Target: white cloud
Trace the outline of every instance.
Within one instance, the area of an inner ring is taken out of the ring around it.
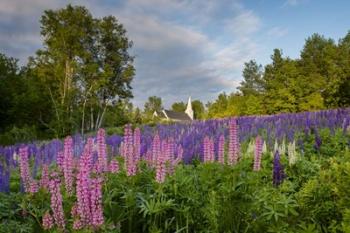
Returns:
[[[254,39],[254,33],[258,32],[261,26],[261,19],[252,11],[245,9],[239,1],[224,0],[218,1],[185,0],[181,1],[161,0],[130,0],[117,4],[106,3],[96,0],[77,0],[72,3],[87,6],[94,16],[115,15],[127,29],[129,38],[134,41],[134,47],[132,51],[135,55],[136,76],[133,83],[134,101],[138,106],[142,106],[147,97],[153,95],[161,96],[168,107],[174,101],[185,100],[189,95],[205,101],[215,98],[220,91],[231,92],[240,82],[241,72],[244,62],[254,58],[259,51],[259,46]],[[31,55],[40,47],[39,19],[44,9],[62,7],[68,2],[58,1],[30,0],[25,2],[18,0],[4,0],[0,4],[0,49],[24,60],[26,56]],[[214,33],[207,29],[211,26],[220,33]],[[4,15],[10,19],[5,22]],[[223,10],[227,14],[222,14]]]
[[[241,37],[249,35],[258,31],[261,25],[261,20],[252,12],[254,11],[243,11],[238,15],[233,18],[226,21],[226,28],[233,32],[234,36],[238,36]]]
[[[270,30],[268,30],[267,34],[272,37],[276,37],[279,38],[287,35],[288,33],[288,29],[286,28],[276,27],[271,28]]]

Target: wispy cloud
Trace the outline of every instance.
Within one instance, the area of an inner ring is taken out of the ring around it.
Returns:
[[[241,70],[245,61],[254,58],[260,47],[254,36],[261,28],[261,19],[251,10],[245,9],[241,2],[228,0],[218,1],[185,0],[181,1],[161,0],[131,0],[118,2],[110,1],[86,0],[76,0],[71,3],[86,5],[94,16],[115,15],[124,24],[129,36],[134,42],[134,47],[131,52],[136,55],[135,65],[136,69],[136,76],[133,83],[134,103],[141,107],[148,96],[155,95],[162,97],[167,107],[173,102],[186,99],[188,95],[206,101],[214,99],[220,91],[231,92],[237,86],[241,78]],[[0,50],[12,56],[20,58],[24,64],[27,56],[32,55],[41,46],[39,22],[40,16],[45,9],[63,7],[67,2],[56,0],[30,0],[25,2],[18,0],[5,0],[0,3]]]
[[[276,27],[271,28],[270,31],[269,29],[267,33],[269,36],[279,38],[287,35],[288,33],[288,29],[286,28]]]

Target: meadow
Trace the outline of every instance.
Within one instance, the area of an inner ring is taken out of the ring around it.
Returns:
[[[69,136],[64,139],[1,147],[0,180],[0,232],[282,232],[350,232],[350,202],[348,192],[350,185],[350,108],[313,112],[232,118],[202,121],[195,121],[190,124],[178,124],[134,127],[125,125],[124,135],[106,135],[105,129],[99,129],[95,136],[85,137],[78,135]]]

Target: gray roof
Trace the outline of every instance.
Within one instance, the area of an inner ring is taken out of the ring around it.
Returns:
[[[191,118],[184,112],[177,112],[168,110],[164,110],[166,114],[170,120],[187,121],[191,121]]]

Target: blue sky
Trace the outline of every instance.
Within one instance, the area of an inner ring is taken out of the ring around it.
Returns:
[[[219,93],[224,91],[228,93],[234,91],[242,78],[242,70],[244,62],[254,59],[263,65],[270,62],[270,56],[274,48],[281,48],[285,56],[297,58],[306,38],[315,32],[337,40],[345,35],[350,29],[350,1],[306,0],[222,0],[218,1],[204,0],[181,0],[177,1],[165,0],[127,0],[123,1],[105,0],[80,0],[74,1],[52,0],[0,0],[0,52],[20,59],[21,64],[25,64],[28,56],[33,55],[37,49],[41,48],[40,29],[39,21],[43,10],[60,8],[69,3],[86,6],[96,18],[108,15],[114,15],[123,23],[128,32],[128,36],[135,43],[131,53],[136,56],[135,63],[136,75],[132,85],[135,105],[142,107],[148,96],[154,95],[162,97],[165,107],[169,107],[175,101],[186,101],[189,95],[194,99],[199,99],[203,101],[214,100]]]

